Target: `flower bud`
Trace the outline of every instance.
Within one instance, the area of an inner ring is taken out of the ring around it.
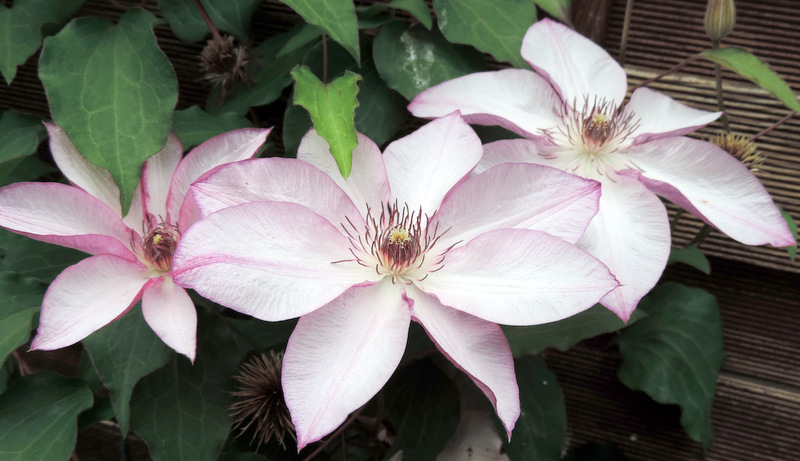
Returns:
[[[718,41],[728,35],[734,27],[736,18],[736,12],[734,0],[708,0],[705,16],[705,29],[708,36],[714,41]]]

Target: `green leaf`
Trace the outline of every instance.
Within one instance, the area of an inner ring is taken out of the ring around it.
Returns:
[[[251,36],[251,18],[263,0],[200,0],[213,23],[220,31],[229,33],[244,41]],[[210,30],[200,14],[193,0],[159,0],[158,5],[164,18],[169,24],[176,37],[185,42],[198,42],[210,34]]]
[[[598,304],[583,312],[568,318],[556,322],[540,325],[521,327],[503,325],[502,328],[508,339],[512,354],[516,357],[521,357],[527,355],[536,355],[550,347],[565,351],[569,349],[580,341],[589,338],[605,333],[616,331],[625,328],[626,324],[608,309]],[[648,315],[640,309],[636,309],[632,314],[627,324],[628,326]]]
[[[532,0],[536,4],[546,12],[560,21],[569,24],[570,22],[570,13],[571,9],[570,0]]]
[[[296,83],[293,103],[303,106],[310,114],[316,131],[328,142],[332,154],[344,179],[349,176],[352,164],[352,152],[358,143],[354,123],[355,110],[358,105],[357,95],[358,91],[357,83],[361,77],[349,71],[329,84],[324,84],[306,67],[298,67],[291,73]]]
[[[224,113],[217,115],[212,115],[204,111],[199,106],[193,106],[187,109],[175,111],[173,119],[172,129],[182,142],[184,150],[200,144],[213,137],[228,131],[254,126],[249,120],[242,116],[235,113]]]
[[[241,356],[252,350],[263,351],[273,349],[284,349],[287,342],[297,322],[296,319],[278,322],[266,322],[252,318],[243,319],[235,318],[225,318],[224,320],[230,330],[234,333],[234,337]]]
[[[213,90],[209,96],[207,108],[211,114],[220,114],[224,112],[233,112],[241,115],[246,113],[249,108],[268,104],[278,99],[284,89],[292,83],[290,72],[302,58],[316,43],[320,33],[318,28],[302,23],[286,33],[275,36],[265,41],[254,50],[260,55],[257,66],[250,70],[253,81],[250,85],[239,85],[221,102],[218,90]]]
[[[8,111],[0,114],[0,164],[8,161],[17,159],[34,153],[41,142],[48,137],[41,119],[33,116],[17,112]],[[1,164],[0,168],[5,168]]]
[[[455,386],[445,374],[428,359],[424,359],[399,369],[385,386],[383,393],[386,399],[387,418],[398,431],[391,452],[403,451],[403,459],[414,460],[434,459],[438,453],[442,451],[458,425],[460,411],[459,407],[458,392]]]
[[[512,440],[506,443],[506,451],[511,459],[530,459],[540,461],[559,460],[566,436],[566,414],[563,394],[554,374],[548,369],[544,360],[539,356],[528,356],[515,360],[515,368],[520,394],[521,413],[514,429]]]
[[[0,4],[0,37],[4,37],[0,42],[0,70],[9,86],[15,78],[17,67],[21,65],[31,56],[35,53],[42,43],[43,34],[48,34],[71,18],[86,0],[16,0],[10,10]]]
[[[691,266],[708,275],[711,271],[710,263],[705,255],[699,249],[696,244],[694,244],[680,249],[672,249],[670,253],[667,265],[669,265],[680,262]]]
[[[218,318],[204,315],[202,310],[198,310],[198,356],[193,366],[185,356],[175,355],[165,366],[141,380],[135,389],[131,404],[131,426],[148,444],[151,455],[155,461],[193,461],[216,460],[222,449],[232,422],[226,408],[229,404],[228,393],[233,387],[229,381],[238,364],[238,355],[229,331]]]
[[[358,32],[358,24],[353,0],[328,0],[324,1],[310,0],[281,0],[301,16],[306,22],[317,26],[324,30],[331,38],[343,46],[358,63],[360,60],[360,56]]]
[[[23,377],[7,389],[0,397],[0,459],[7,461],[38,461],[67,460],[73,451],[77,436],[77,418],[79,413],[92,406],[93,398],[91,392],[79,381],[67,379],[49,372]]]
[[[284,114],[283,123],[283,128],[282,132],[284,148],[287,156],[292,157],[296,157],[297,152],[301,139],[313,126],[309,113],[302,108],[293,104],[287,104]]]
[[[645,310],[650,316],[623,331],[619,337],[619,346],[623,359],[618,375],[621,381],[631,389],[644,391],[659,403],[680,405],[682,409],[681,423],[689,436],[709,448],[713,435],[710,416],[716,381],[725,358],[722,333],[722,323],[716,298],[703,290],[674,283],[669,283],[656,288],[639,303],[639,309]]]
[[[16,182],[27,181],[32,181],[42,177],[42,176],[58,170],[52,166],[43,162],[34,156],[29,156],[13,160],[0,164],[0,187],[2,187]]]
[[[633,461],[627,457],[617,445],[608,443],[589,442],[581,445],[573,450],[565,457],[563,461]]]
[[[436,30],[429,31],[419,26],[408,27],[405,23],[399,21],[384,25],[378,32],[373,45],[373,57],[377,70],[388,86],[402,94],[406,99],[410,100],[424,89],[450,79],[471,73],[485,70],[485,61],[482,55],[470,47],[454,45],[449,42]]]
[[[433,5],[437,15],[439,28],[450,42],[471,45],[483,52],[489,53],[499,61],[506,61],[519,68],[531,68],[520,55],[523,38],[527,30],[536,20],[536,6],[529,0],[506,0],[500,3],[493,0],[434,0]]]
[[[39,65],[39,75],[46,89],[54,120],[66,131],[79,152],[93,163],[110,171],[120,189],[123,215],[127,214],[144,160],[162,148],[166,142],[173,109],[177,100],[177,79],[169,61],[157,46],[152,27],[157,20],[151,13],[140,9],[131,9],[124,14],[116,26],[95,18],[82,18],[72,21],[57,35],[46,39]]]
[[[786,248],[792,261],[794,261],[796,257],[797,251],[797,245],[796,245],[798,234],[798,228],[797,224],[791,215],[784,210],[780,208],[779,209],[783,217],[786,221],[789,228],[793,236],[795,241],[795,245],[787,247]]]
[[[14,234],[4,229],[0,229],[0,247],[5,250],[0,267],[0,271],[9,271],[17,273],[22,276],[32,277],[49,284],[64,269],[84,258],[86,254],[77,250],[66,248],[43,242],[40,242],[18,234]]]
[[[0,277],[0,297],[3,301],[0,304],[0,352],[0,363],[4,362],[7,356],[16,348],[28,341],[32,327],[32,319],[40,310],[42,301],[47,285],[35,279],[8,272],[1,272]]]
[[[83,340],[92,362],[103,382],[110,392],[111,403],[122,434],[127,434],[129,427],[131,396],[137,381],[164,365],[173,355],[171,350],[159,339],[146,322],[138,305],[120,319],[106,326]]]
[[[368,28],[377,27],[382,24],[392,20],[392,15],[382,15],[378,17],[375,16],[389,8],[400,9],[407,11],[423,25],[426,29],[430,30],[433,25],[433,20],[428,5],[422,0],[393,0],[388,3],[376,3],[368,6],[358,7],[356,9],[363,17],[368,18],[369,26],[365,25],[362,20],[362,16],[359,16],[359,28]]]
[[[744,77],[749,79],[762,88],[771,93],[784,103],[787,107],[796,112],[800,112],[800,102],[783,79],[770,69],[768,65],[747,51],[740,48],[730,47],[704,51],[699,56],[727,68]]]

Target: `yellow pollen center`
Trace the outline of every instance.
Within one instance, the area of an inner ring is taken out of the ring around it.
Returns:
[[[389,234],[388,239],[388,244],[400,245],[404,245],[410,241],[411,237],[408,231],[403,227],[398,226],[392,229]]]
[[[608,122],[608,118],[605,114],[599,113],[597,113],[593,115],[592,119],[592,123],[593,123],[598,126],[603,126],[607,124]]]
[[[155,246],[156,245],[160,244],[163,239],[163,238],[161,235],[157,234],[152,237],[152,242]]]

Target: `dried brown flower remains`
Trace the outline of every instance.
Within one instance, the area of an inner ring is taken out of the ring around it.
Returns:
[[[220,98],[224,99],[228,92],[238,85],[249,81],[248,67],[253,61],[253,56],[247,43],[237,44],[234,36],[225,36],[222,40],[210,39],[200,55],[202,75],[202,79],[219,88]]]

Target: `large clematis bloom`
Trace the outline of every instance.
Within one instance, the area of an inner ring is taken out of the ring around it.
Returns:
[[[45,294],[37,333],[31,349],[53,350],[74,344],[124,314],[141,298],[144,318],[154,331],[169,346],[194,361],[196,348],[196,310],[187,292],[171,279],[172,256],[182,233],[192,224],[193,216],[181,213],[181,206],[192,182],[207,171],[222,164],[252,157],[264,142],[270,130],[248,129],[232,131],[211,139],[194,149],[182,160],[182,145],[174,133],[170,135],[164,148],[146,161],[129,213],[122,219],[119,190],[109,172],[88,162],[76,149],[62,129],[54,124],[46,124],[53,158],[72,185],[56,183],[16,183],[0,189],[0,226],[35,239],[81,250],[92,256],[64,270],[52,283]]]
[[[515,69],[478,73],[450,80],[420,93],[408,107],[418,117],[438,117],[459,109],[469,123],[503,126],[528,139],[501,141],[487,145],[477,172],[503,162],[527,162],[556,167],[603,183],[599,211],[578,244],[609,267],[623,286],[606,296],[601,302],[626,321],[642,297],[656,284],[667,262],[671,241],[667,212],[656,194],[671,200],[738,241],[752,245],[769,244],[780,247],[795,244],[790,231],[765,189],[745,166],[713,144],[681,136],[713,121],[720,115],[691,108],[647,88],[637,89],[623,108],[627,88],[625,71],[599,46],[561,24],[546,19],[533,24],[524,37],[521,55],[536,71]]]
[[[324,140],[312,130],[303,139],[296,159],[258,159],[231,164],[211,172],[191,187],[190,202],[207,216],[184,234],[175,257],[174,277],[180,283],[221,304],[263,320],[274,321],[301,317],[288,343],[283,364],[283,390],[297,432],[299,448],[326,436],[381,389],[398,365],[405,349],[410,320],[420,323],[443,354],[470,377],[492,402],[509,435],[519,414],[519,398],[509,346],[498,324],[527,325],[556,321],[586,309],[619,284],[604,265],[574,245],[596,211],[599,184],[549,168],[529,164],[499,165],[465,181],[482,156],[482,143],[457,113],[433,122],[389,145],[383,155],[374,143],[362,135],[353,153],[353,174],[343,180]]]

